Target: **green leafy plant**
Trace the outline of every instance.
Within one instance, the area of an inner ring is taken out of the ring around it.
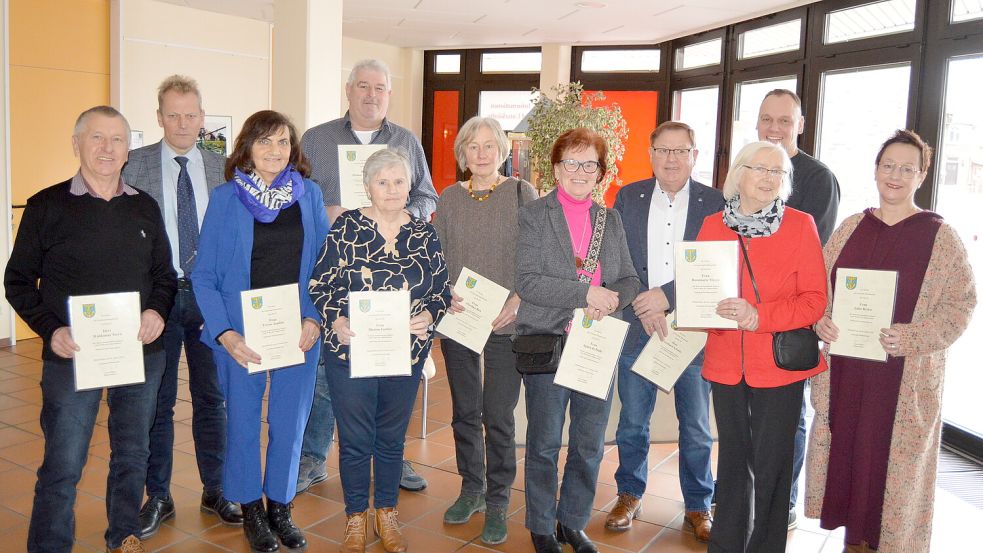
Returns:
[[[627,124],[618,105],[595,107],[594,102],[605,98],[603,92],[585,93],[581,82],[553,86],[548,93],[534,88],[534,94],[538,92],[528,122],[528,128],[525,134],[531,141],[530,150],[533,170],[538,174],[537,185],[541,190],[549,190],[556,186],[550,155],[553,144],[560,134],[573,128],[584,127],[599,133],[606,142],[608,149],[606,160],[607,174],[594,190],[594,201],[603,202],[603,194],[611,183],[621,184],[616,163],[623,158],[628,131]]]

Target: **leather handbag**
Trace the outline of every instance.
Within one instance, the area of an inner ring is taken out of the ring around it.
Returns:
[[[810,327],[803,328],[773,333],[773,357],[777,366],[782,369],[792,371],[806,371],[814,369],[820,362],[819,344],[820,338]],[[743,239],[738,237],[751,280],[757,302],[761,303],[760,297],[747,252]]]
[[[547,374],[556,373],[565,340],[565,335],[545,334],[533,334],[531,335],[516,335],[513,342],[512,348],[516,356],[516,368],[519,373],[524,375]]]

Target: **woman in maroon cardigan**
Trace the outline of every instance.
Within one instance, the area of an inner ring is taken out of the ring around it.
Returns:
[[[717,509],[708,552],[752,551],[756,553],[785,552],[792,471],[794,437],[799,418],[805,379],[827,369],[824,359],[811,371],[789,372],[776,366],[772,351],[772,333],[812,326],[823,314],[826,304],[826,280],[822,251],[816,227],[809,215],[784,205],[791,188],[791,162],[782,147],[768,142],[755,142],[744,147],[737,155],[722,189],[726,203],[723,211],[706,217],[697,241],[744,241],[761,298],[757,302],[748,269],[740,256],[740,297],[722,300],[717,307],[717,315],[737,322],[738,330],[709,330],[702,376],[711,382],[719,442]]]

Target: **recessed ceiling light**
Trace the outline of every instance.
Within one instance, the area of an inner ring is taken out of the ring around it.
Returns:
[[[575,7],[582,8],[592,8],[597,9],[606,7],[606,4],[599,2],[580,1],[582,2],[575,2]]]

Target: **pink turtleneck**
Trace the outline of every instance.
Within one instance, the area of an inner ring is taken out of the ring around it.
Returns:
[[[577,199],[565,192],[561,186],[557,186],[557,198],[562,208],[567,223],[575,258],[586,259],[592,235],[590,208],[593,202],[590,196],[582,200]],[[578,276],[582,274],[591,276],[590,285],[601,286],[601,267],[599,262],[593,275],[582,269],[577,270]]]

